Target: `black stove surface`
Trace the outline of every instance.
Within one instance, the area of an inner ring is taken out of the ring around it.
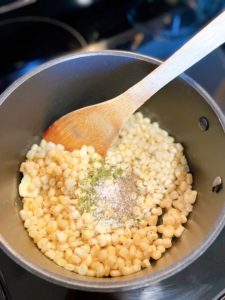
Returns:
[[[140,34],[133,36],[131,43],[125,41],[122,45],[112,46],[120,49],[136,51],[157,57],[165,58],[183,43],[189,37],[211,18],[220,11],[225,4],[225,0],[218,0],[213,5],[211,0],[198,1],[193,5],[189,1],[151,0],[78,0],[69,1],[57,0],[54,4],[49,0],[27,0],[33,3],[20,9],[1,14],[1,9],[4,4],[11,3],[12,0],[0,1],[0,54],[2,58],[0,64],[0,94],[12,82],[29,71],[48,60],[72,51],[78,51],[87,45],[111,38],[132,29],[136,30]]]
[[[146,6],[147,0],[135,1],[97,0],[90,9],[78,7],[71,10],[70,5],[65,6],[61,0],[52,8],[50,2],[41,0],[29,8],[18,13],[11,13],[0,17],[0,45],[2,34],[5,39],[4,47],[0,46],[0,54],[4,52],[5,59],[0,63],[0,93],[14,80],[45,61],[54,57],[68,52],[80,50],[85,44],[85,39],[88,44],[98,43],[97,51],[109,47],[115,49],[129,50],[164,59],[172,53],[186,41],[206,20],[200,22],[189,8],[184,12],[184,7],[174,7],[167,4],[177,1],[159,1],[151,1],[155,6]],[[225,290],[225,228],[212,246],[194,263],[176,275],[156,285],[133,291],[107,294],[95,293],[90,293],[64,288],[48,282],[33,275],[19,266],[0,250],[0,300],[10,299],[15,300],[67,300],[89,298],[95,299],[136,300],[159,300],[163,299],[168,300],[172,299],[177,300],[209,300],[221,298]],[[84,38],[77,37],[76,33],[61,33],[62,38],[48,42],[49,33],[41,35],[42,30],[36,27],[38,39],[32,40],[31,35],[26,39],[22,32],[24,38],[17,43],[14,28],[7,32],[1,32],[1,23],[13,18],[23,17],[36,14],[40,17],[53,18],[79,31]],[[210,55],[188,71],[187,73],[198,82],[219,102],[224,101],[225,89],[225,55],[224,46]],[[6,33],[11,37],[11,43],[7,43]],[[209,1],[195,1],[206,5]],[[38,47],[43,40],[45,47]],[[7,57],[7,47],[11,49]],[[208,68],[213,76],[208,76]],[[113,37],[122,34],[118,39]],[[217,0],[217,3],[225,2]]]

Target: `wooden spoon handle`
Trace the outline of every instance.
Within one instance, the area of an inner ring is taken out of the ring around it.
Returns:
[[[212,21],[192,38],[171,56],[163,63],[147,76],[139,82],[133,86],[120,96],[128,99],[132,102],[133,112],[137,109],[153,95],[168,83],[192,66],[219,46],[225,42],[225,12],[223,12]],[[210,69],[209,72],[210,75]]]

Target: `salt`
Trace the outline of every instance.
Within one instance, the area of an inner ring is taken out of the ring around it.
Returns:
[[[106,227],[116,227],[125,226],[128,224],[132,223],[133,209],[135,205],[135,199],[133,195],[135,191],[135,186],[133,180],[125,178],[118,178],[120,179],[108,180],[101,180],[95,188],[95,206],[93,210],[93,214],[96,218],[97,223],[102,225]]]

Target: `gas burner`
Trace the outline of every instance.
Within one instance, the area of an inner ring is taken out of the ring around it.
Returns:
[[[2,58],[0,73],[0,92],[4,90],[8,85],[19,77],[30,71],[34,68],[50,59],[69,52],[85,47],[87,44],[85,40],[80,33],[70,26],[60,21],[51,18],[41,17],[19,17],[5,20],[0,23],[0,53]]]

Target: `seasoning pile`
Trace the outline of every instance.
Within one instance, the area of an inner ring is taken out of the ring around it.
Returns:
[[[58,265],[82,275],[99,277],[110,276],[114,277],[131,274],[151,265],[151,260],[158,260],[166,250],[172,246],[173,237],[179,238],[184,230],[183,224],[187,222],[187,218],[193,207],[197,194],[192,188],[192,177],[185,158],[182,145],[174,142],[167,132],[159,128],[158,123],[152,123],[140,113],[136,113],[131,117],[122,131],[117,141],[108,152],[105,158],[96,153],[93,147],[86,146],[72,152],[66,151],[62,145],[56,145],[42,140],[40,146],[35,144],[27,154],[27,160],[21,164],[20,170],[24,175],[19,187],[20,194],[23,199],[23,208],[19,213],[30,236],[44,254]]]

